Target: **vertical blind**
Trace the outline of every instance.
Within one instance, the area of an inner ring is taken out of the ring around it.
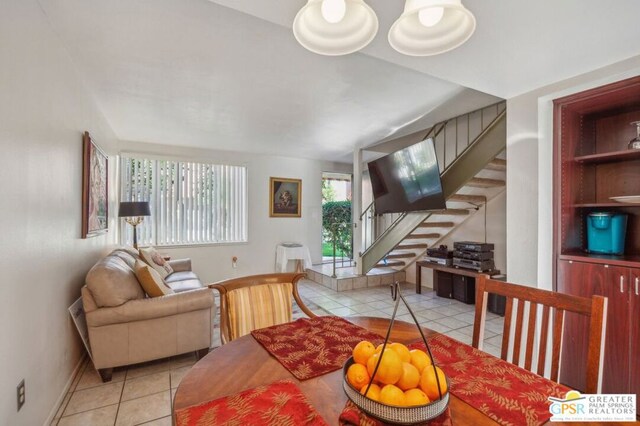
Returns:
[[[152,214],[138,228],[138,244],[143,245],[154,245],[161,246],[243,242],[247,242],[247,167],[164,160],[153,160],[129,156],[121,156],[121,201],[149,201]],[[132,227],[123,222],[121,229],[121,243],[128,244],[132,243]]]

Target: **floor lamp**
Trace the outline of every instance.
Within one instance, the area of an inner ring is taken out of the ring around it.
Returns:
[[[151,216],[149,202],[121,202],[119,208],[119,217],[125,218],[125,221],[133,227],[133,246],[136,250],[138,248],[137,241],[137,226],[143,222],[145,216]]]

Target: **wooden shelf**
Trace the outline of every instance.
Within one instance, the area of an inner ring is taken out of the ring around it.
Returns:
[[[640,159],[640,150],[626,150],[622,151],[608,152],[607,153],[587,155],[583,156],[575,157],[574,161],[585,164],[593,164],[626,161]]]
[[[609,202],[607,203],[587,203],[573,204],[572,207],[577,208],[616,208],[616,207],[620,208],[625,207],[623,208],[633,207],[640,208],[640,204],[636,203],[625,203]]]
[[[563,260],[603,264],[607,265],[628,267],[635,268],[640,268],[640,255],[625,255],[619,256],[600,254],[587,253],[579,250],[573,250],[571,251],[566,251],[559,255],[559,259]]]

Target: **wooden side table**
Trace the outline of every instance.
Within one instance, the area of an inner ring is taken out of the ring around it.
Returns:
[[[485,275],[491,277],[502,274],[499,270],[488,271],[480,273],[472,270],[465,269],[440,265],[426,261],[416,261],[416,293],[421,294],[421,284],[422,266],[433,270],[471,278],[475,279],[480,276]]]

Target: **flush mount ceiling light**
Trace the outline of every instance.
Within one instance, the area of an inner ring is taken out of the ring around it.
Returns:
[[[294,36],[302,46],[311,51],[318,54],[333,56],[349,54],[358,51],[370,43],[376,35],[378,28],[378,20],[374,11],[362,0],[308,0],[308,3],[297,13],[293,26]]]
[[[392,26],[388,36],[389,42],[394,49],[401,53],[412,56],[428,56],[435,55],[449,51],[461,45],[468,40],[475,31],[476,23],[474,15],[462,5],[461,0],[406,0],[404,12]]]

